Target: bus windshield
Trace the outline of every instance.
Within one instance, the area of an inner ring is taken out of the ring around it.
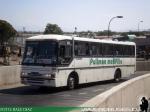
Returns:
[[[57,42],[55,41],[27,41],[26,44],[24,55],[24,57],[22,63],[24,65],[54,65],[56,64],[57,56]]]

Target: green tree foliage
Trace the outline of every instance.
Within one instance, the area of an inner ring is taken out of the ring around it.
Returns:
[[[11,37],[15,36],[17,32],[16,31],[11,24],[10,25],[7,21],[1,20],[0,21],[0,43],[2,46],[5,42],[9,42],[8,41]]]
[[[60,27],[56,24],[52,24],[48,23],[46,26],[44,33],[45,34],[63,34],[63,32]]]
[[[108,36],[108,30],[103,30],[105,31],[100,31],[96,32],[97,36]],[[110,36],[117,34],[117,32],[114,32],[110,30],[109,33]]]

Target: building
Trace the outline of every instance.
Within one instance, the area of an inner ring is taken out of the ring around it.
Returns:
[[[13,43],[13,44],[19,46],[23,47],[25,43],[26,38],[33,36],[40,35],[42,33],[27,33],[19,32],[15,38],[14,36]]]
[[[137,51],[136,49],[137,54],[137,58],[146,58],[146,59],[150,57],[150,35],[140,36],[132,35],[128,35],[126,36],[114,37],[113,40],[124,41],[132,41],[136,43],[136,45]]]
[[[141,58],[139,57],[144,58],[149,58],[150,56],[150,37],[146,36],[146,38],[136,38],[133,40],[136,44],[137,48],[137,57],[138,57]]]

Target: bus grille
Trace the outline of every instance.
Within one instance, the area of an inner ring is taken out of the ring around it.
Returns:
[[[36,83],[43,84],[45,80],[40,78],[28,78],[26,79],[28,83]]]

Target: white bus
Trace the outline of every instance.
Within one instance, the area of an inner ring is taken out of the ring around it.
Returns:
[[[115,81],[119,81],[122,77],[127,77],[135,72],[136,68],[136,48],[135,43],[131,42],[121,42],[109,40],[103,40],[86,38],[66,36],[62,35],[40,35],[31,37],[26,40],[24,56],[22,61],[21,80],[22,84],[42,86],[57,87],[66,86],[70,89],[74,88],[79,84],[108,80],[114,79]]]

